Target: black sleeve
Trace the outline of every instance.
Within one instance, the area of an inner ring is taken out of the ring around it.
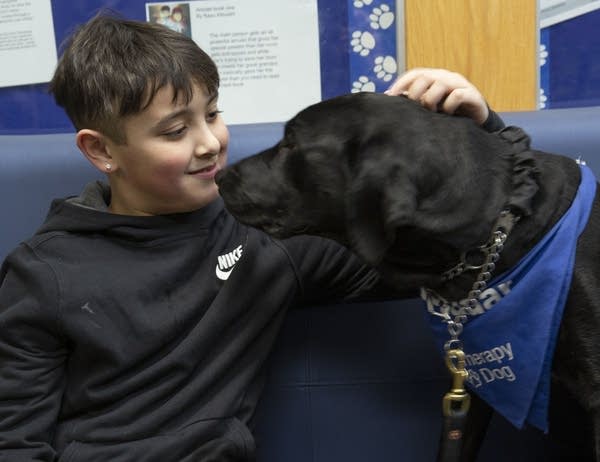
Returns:
[[[21,247],[20,251],[12,254],[4,264],[0,274],[0,460],[55,461],[56,455],[52,442],[61,402],[66,351],[57,333],[57,311],[55,305],[58,299],[56,280],[47,266],[43,263],[27,248]]]
[[[350,301],[381,300],[411,297],[417,295],[399,288],[392,287],[384,281],[376,270],[368,266],[357,256],[347,248],[331,240],[312,236],[296,236],[285,241],[285,246],[296,268],[303,289],[303,302],[308,303],[327,303],[339,301]]]
[[[489,108],[489,112],[487,120],[480,126],[485,130],[489,132],[493,132],[498,131],[504,128],[505,124],[498,114]]]

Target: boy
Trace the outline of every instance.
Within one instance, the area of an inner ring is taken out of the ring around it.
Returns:
[[[219,77],[213,62],[192,40],[162,26],[99,15],[76,32],[62,56],[50,86],[58,104],[63,106],[77,129],[76,144],[92,164],[108,175],[108,185],[99,182],[88,185],[79,197],[55,201],[40,231],[8,256],[0,273],[0,460],[72,461],[214,461],[253,460],[255,447],[249,427],[261,387],[261,369],[287,309],[302,303],[388,294],[376,274],[335,243],[320,238],[298,237],[280,242],[238,223],[223,209],[213,177],[226,162],[228,133],[217,106]],[[403,92],[427,105],[446,104],[445,110],[464,108],[478,121],[489,119],[483,97],[462,77],[444,71],[418,70],[403,77],[390,90],[391,95]]]

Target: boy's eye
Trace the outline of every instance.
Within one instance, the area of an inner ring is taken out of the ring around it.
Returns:
[[[163,134],[168,138],[177,138],[183,135],[187,128],[186,126],[183,126],[179,128],[165,133]]]
[[[213,111],[209,111],[207,114],[207,120],[212,121],[214,120],[219,116],[217,115],[223,112],[219,110],[215,110]]]

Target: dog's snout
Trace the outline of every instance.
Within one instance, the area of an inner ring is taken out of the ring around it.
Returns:
[[[225,182],[227,178],[231,178],[232,174],[232,172],[230,168],[225,168],[225,169],[218,171],[216,175],[215,176],[215,182],[219,185],[224,182]]]
[[[240,185],[240,176],[236,169],[232,167],[228,167],[216,173],[215,181],[220,190],[230,190]]]

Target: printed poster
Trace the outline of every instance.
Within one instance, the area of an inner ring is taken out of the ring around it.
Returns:
[[[216,62],[221,78],[219,105],[227,124],[261,123],[285,121],[306,106],[320,101],[321,93],[318,17],[317,0],[203,0],[186,2],[154,2],[146,4],[147,21],[160,23],[189,36]]]
[[[6,87],[47,82],[51,80],[57,61],[57,56],[51,7],[50,0],[0,0],[0,60],[3,64],[0,74],[0,87]]]

